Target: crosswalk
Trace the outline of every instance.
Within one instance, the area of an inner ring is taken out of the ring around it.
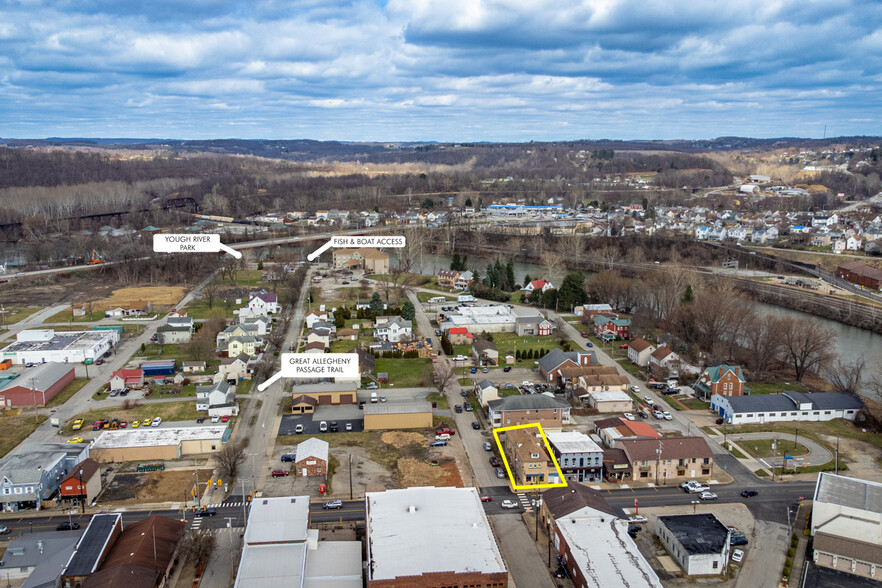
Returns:
[[[520,493],[517,494],[518,500],[526,512],[531,512],[533,507],[531,500],[526,494]]]
[[[204,506],[207,508],[211,508],[232,507],[241,507],[243,503],[242,501],[225,501],[225,502],[209,504]]]

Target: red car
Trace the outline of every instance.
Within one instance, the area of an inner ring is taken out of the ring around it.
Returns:
[[[489,461],[490,465],[494,467],[498,467],[500,464],[499,460],[494,456],[489,459]]]
[[[445,434],[451,435],[452,436],[456,434],[456,431],[448,426],[442,426],[442,427],[436,430],[436,435]]]
[[[228,415],[224,415],[220,419],[222,423],[226,423],[228,422],[230,417]]]
[[[125,427],[126,429],[128,425],[127,421],[121,421],[119,424],[119,428],[124,429]]]
[[[284,477],[289,475],[289,471],[281,470],[277,469],[272,471],[272,477]]]
[[[582,331],[581,333],[581,337],[587,339],[588,337],[588,333],[586,331]]]
[[[480,498],[481,502],[488,502],[492,501],[492,496],[486,495],[481,495]]]
[[[629,347],[629,345],[627,344],[622,344],[618,347],[621,349],[628,349]]]

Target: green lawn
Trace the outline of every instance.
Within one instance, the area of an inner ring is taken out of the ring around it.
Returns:
[[[384,387],[391,386],[401,388],[427,386],[432,386],[432,364],[430,359],[377,359],[375,373],[380,373],[384,372],[388,374],[388,383],[383,385]]]
[[[99,419],[105,419],[109,420],[113,417],[130,422],[137,420],[152,419],[158,416],[165,421],[194,421],[200,416],[205,416],[204,413],[196,411],[195,404],[191,399],[186,401],[161,403],[144,404],[128,410],[119,407],[93,410],[78,414],[70,419],[61,429],[63,435],[68,435],[72,433],[71,429],[73,421],[79,418],[84,419],[84,430],[91,430],[91,423]]]
[[[674,410],[680,411],[682,409],[679,404],[676,403],[670,396],[662,395],[662,400]]]
[[[535,354],[541,349],[549,351],[555,348],[562,348],[557,339],[553,337],[525,336],[519,336],[515,333],[510,333],[492,333],[493,340],[499,352],[501,360],[507,354],[513,354],[516,350],[521,352],[521,354],[530,350],[534,352],[534,361],[539,359]],[[573,349],[577,348],[576,344],[570,340],[570,344]]]
[[[66,402],[75,394],[87,384],[90,380],[86,378],[75,378],[72,382],[65,387],[62,391],[46,403],[46,407],[53,407],[58,406]]]
[[[223,300],[215,300],[212,308],[209,309],[207,302],[203,300],[196,300],[188,303],[186,307],[187,315],[195,319],[222,318],[235,318],[234,312],[237,308],[236,304],[231,304],[228,308]]]
[[[234,284],[243,287],[256,287],[259,285],[265,285],[262,281],[264,270],[241,270],[236,273],[235,281],[232,282],[227,279],[221,280],[216,278],[215,282],[224,285]]]
[[[42,310],[42,307],[37,306],[29,307],[7,308],[2,320],[4,324],[9,325],[19,322],[38,311]]]
[[[800,437],[804,436],[819,443],[829,450],[835,450],[828,441],[822,438],[822,436],[830,438],[841,437],[846,437],[866,442],[882,448],[882,435],[869,432],[864,433],[850,421],[843,419],[835,419],[830,421],[820,422],[780,422],[734,426],[727,426],[726,431],[729,436],[741,433],[762,432],[777,432],[782,433],[782,439],[786,434],[791,440],[795,437],[797,423]],[[722,433],[722,426],[716,428]]]
[[[783,468],[775,468],[775,475],[780,476],[784,474],[791,474],[795,473],[799,474],[806,473],[831,472],[836,471],[836,465],[834,460],[824,465],[802,467],[797,464],[797,467],[794,473],[793,467]],[[847,463],[840,457],[838,467],[839,472],[848,471]]]
[[[95,310],[83,316],[73,316],[72,312],[73,308],[68,309],[60,312],[48,318],[43,322],[48,323],[79,322],[91,322],[98,321],[105,318],[104,310]]]
[[[449,409],[449,404],[446,396],[440,394],[434,393],[427,396],[427,400],[430,402],[435,402],[438,409]]]
[[[780,382],[751,382],[745,385],[751,390],[751,394],[775,394],[780,393],[786,390],[791,390],[799,392],[808,392],[799,382],[788,383]]]
[[[453,355],[460,355],[471,356],[472,350],[472,346],[468,344],[461,344],[457,345],[453,345]]]
[[[352,350],[358,345],[358,341],[346,340],[336,341],[331,342],[329,348],[331,353],[344,353]]]
[[[739,441],[739,445],[752,456],[758,458],[766,458],[785,455],[800,456],[808,454],[807,448],[803,445],[799,443],[794,443],[793,438],[779,438],[777,453],[771,448],[775,440],[767,439],[747,439]]]
[[[636,377],[641,379],[645,379],[646,375],[643,368],[632,363],[626,358],[616,360],[620,367],[632,375]]]
[[[469,378],[463,377],[458,380],[459,385],[462,386],[473,386],[474,382]]]
[[[361,287],[351,287],[347,286],[328,288],[326,289],[322,286],[316,287],[314,284],[310,289],[313,295],[311,307],[317,309],[322,304],[329,306],[346,306],[354,310],[357,300],[370,300],[373,290],[366,295],[360,295]],[[364,321],[368,319],[360,319]]]
[[[680,402],[692,410],[710,410],[710,403],[691,397],[685,398],[678,398]]]
[[[0,438],[0,457],[4,456],[12,450],[35,430],[38,426],[37,422],[42,423],[47,418],[41,414],[37,420],[32,412],[11,409],[0,414],[0,427],[2,427],[3,434]]]
[[[503,397],[511,396],[520,394],[520,391],[517,389],[511,390],[513,389],[504,389],[500,388],[498,391],[499,395]]]

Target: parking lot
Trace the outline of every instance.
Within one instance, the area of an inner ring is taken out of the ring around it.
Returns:
[[[330,432],[330,424],[336,421],[338,425],[338,432],[345,433],[347,423],[351,424],[352,428],[351,432],[359,432],[364,430],[363,423],[363,418],[360,414],[355,417],[351,417],[344,413],[339,416],[330,416],[327,411],[318,411],[312,414],[296,415],[283,415],[280,424],[278,434],[279,436],[296,434],[295,429],[298,424],[303,426],[302,434],[308,435],[321,433],[319,429],[321,421],[326,421],[329,426],[329,430],[324,432]],[[354,409],[360,413],[362,411]]]

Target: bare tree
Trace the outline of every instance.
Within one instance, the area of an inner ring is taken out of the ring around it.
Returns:
[[[208,305],[209,309],[213,309],[213,304],[219,292],[220,286],[212,280],[211,280],[202,287],[201,291],[202,299],[205,300]]]
[[[739,338],[741,343],[747,354],[747,364],[752,371],[755,378],[762,379],[768,369],[779,356],[781,349],[781,334],[777,319],[757,316],[754,312],[749,312],[746,316]]]
[[[182,537],[179,549],[181,558],[185,562],[193,562],[198,564],[207,558],[212,551],[214,546],[214,537],[211,535],[206,535],[200,532],[189,531]]]
[[[836,392],[848,392],[857,393],[861,386],[862,376],[865,365],[865,359],[862,353],[850,362],[844,362],[838,358],[826,371],[826,378],[833,386]]]
[[[610,245],[605,245],[596,251],[595,250],[595,255],[605,269],[613,269],[615,265],[617,265],[621,259],[621,254],[618,248]]]
[[[245,459],[245,448],[242,444],[236,443],[229,443],[216,452],[212,456],[221,478],[231,480],[235,478],[241,466]]]
[[[440,394],[443,394],[448,384],[455,379],[455,370],[446,362],[439,361],[435,366],[433,378],[434,382],[434,386]]]
[[[832,349],[836,335],[831,330],[824,328],[817,320],[808,320],[789,317],[780,320],[779,325],[782,341],[783,360],[794,369],[796,381],[800,381],[810,371],[821,371],[827,366],[834,356]]]

